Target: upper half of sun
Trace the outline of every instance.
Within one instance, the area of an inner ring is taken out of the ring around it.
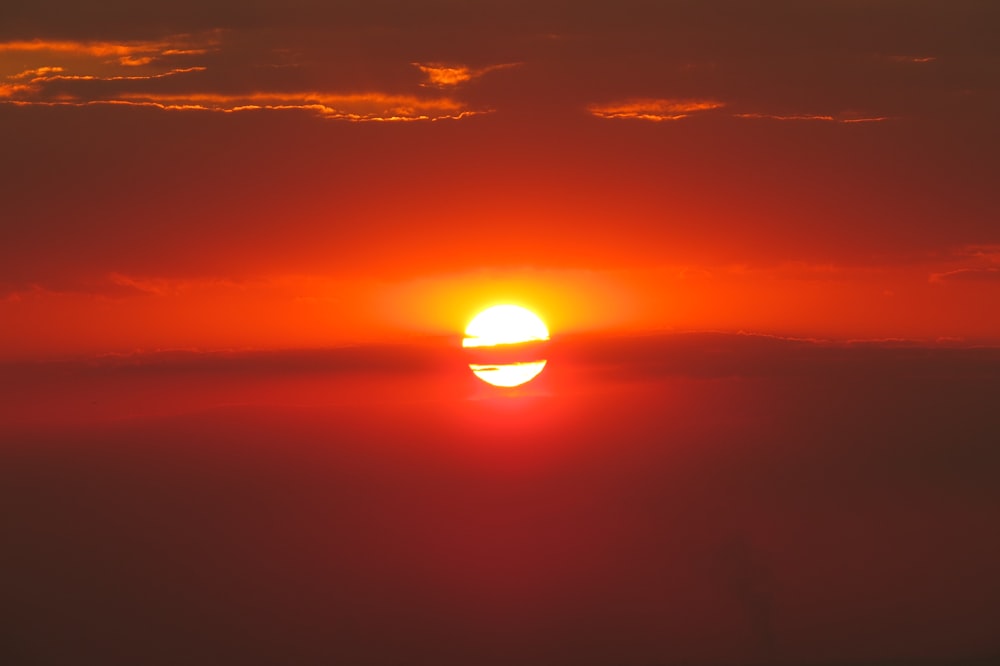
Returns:
[[[545,324],[537,315],[522,307],[514,305],[497,305],[484,310],[474,317],[466,328],[462,347],[478,347],[549,340],[549,332]]]

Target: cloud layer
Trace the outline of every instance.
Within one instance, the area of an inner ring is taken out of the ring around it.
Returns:
[[[484,113],[489,109],[475,109],[454,98],[422,94],[418,90],[384,90],[290,89],[279,84],[270,89],[253,86],[247,71],[234,72],[245,81],[244,85],[223,84],[227,57],[232,47],[224,30],[192,35],[178,35],[158,41],[62,41],[35,39],[0,42],[0,55],[8,62],[32,61],[39,64],[16,71],[8,70],[0,84],[0,101],[19,106],[74,106],[107,105],[149,107],[172,111],[210,111],[231,113],[245,111],[302,111],[327,119],[382,122],[460,119]],[[449,87],[507,65],[472,69],[462,66],[420,66],[434,86]]]

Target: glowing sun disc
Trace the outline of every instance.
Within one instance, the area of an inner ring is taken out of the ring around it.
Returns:
[[[522,307],[514,305],[497,305],[480,312],[467,326],[463,343],[464,348],[478,348],[476,354],[483,354],[485,362],[471,363],[469,367],[479,379],[494,386],[508,388],[519,386],[535,378],[546,365],[546,360],[526,359],[522,362],[512,362],[509,353],[513,348],[505,347],[494,352],[489,351],[489,347],[548,341],[549,333],[547,327],[537,315]],[[488,363],[492,360],[500,361],[502,356],[506,362]],[[496,359],[488,358],[492,354]]]
[[[538,316],[523,307],[512,305],[498,305],[489,308],[476,315],[466,328],[462,347],[480,347],[504,344],[512,344],[536,341],[544,341],[549,339],[549,332],[546,326]]]
[[[477,377],[493,386],[511,388],[524,384],[536,377],[546,365],[546,360],[533,362],[496,365],[488,365],[470,364],[470,368]]]

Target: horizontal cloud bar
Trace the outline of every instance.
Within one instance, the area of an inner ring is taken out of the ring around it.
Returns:
[[[742,119],[755,119],[785,121],[813,121],[850,124],[880,122],[891,119],[886,116],[858,117],[841,117],[833,115],[819,114],[788,114],[740,113],[733,116]]]
[[[588,107],[588,112],[597,117],[607,119],[636,119],[656,122],[682,119],[688,117],[692,113],[714,110],[726,106],[722,101],[710,100],[671,99],[635,99],[605,104],[593,104]]]

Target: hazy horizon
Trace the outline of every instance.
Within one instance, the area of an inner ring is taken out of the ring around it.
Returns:
[[[259,663],[618,664],[986,664],[1000,652],[992,620],[1000,611],[995,562],[1000,558],[998,468],[1000,350],[876,345],[829,345],[746,336],[701,335],[552,345],[549,364],[536,380],[515,390],[490,387],[472,376],[459,349],[434,347],[220,355],[186,354],[4,367],[6,400],[0,413],[8,602],[7,649],[14,663]]]

